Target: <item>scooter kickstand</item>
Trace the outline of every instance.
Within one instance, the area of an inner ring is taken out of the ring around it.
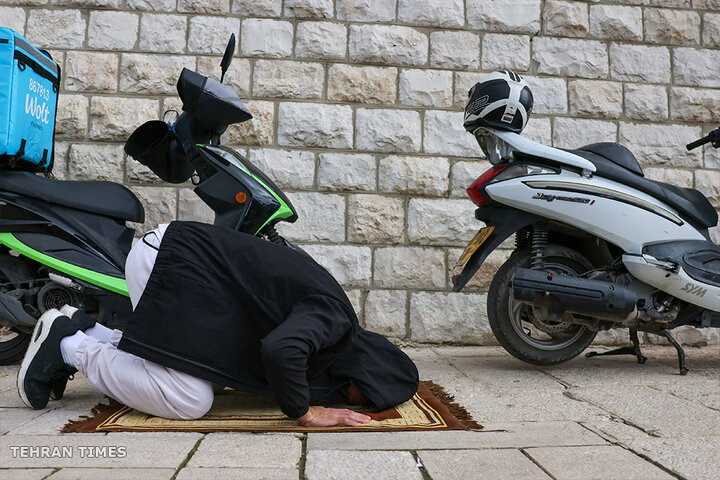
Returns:
[[[588,352],[585,356],[588,358],[598,356],[633,355],[637,357],[637,363],[643,364],[648,360],[642,353],[640,347],[638,335],[636,329],[630,329],[630,338],[632,342],[632,346],[627,346],[604,352],[601,353],[597,352]]]
[[[670,341],[677,351],[679,364],[679,369],[680,375],[686,375],[689,370],[686,366],[686,359],[684,350],[682,347],[671,334],[669,330],[662,330],[658,333],[663,336]]]

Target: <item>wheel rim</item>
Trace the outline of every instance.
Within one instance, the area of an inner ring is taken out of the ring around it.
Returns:
[[[533,316],[532,307],[514,299],[511,293],[508,297],[508,311],[511,325],[520,338],[528,344],[538,349],[549,351],[560,350],[574,343],[588,331],[587,327],[575,324],[571,324],[566,328],[558,329],[555,336],[537,329],[533,321]],[[556,272],[566,275],[577,276],[577,272],[573,271],[570,267],[561,264],[553,263],[546,263],[546,268],[551,268]]]
[[[13,340],[19,336],[19,333],[11,329],[11,327],[4,326],[0,328],[0,343],[4,343]]]

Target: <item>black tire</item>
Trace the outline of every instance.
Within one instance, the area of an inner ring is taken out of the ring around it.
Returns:
[[[579,355],[591,344],[597,333],[584,326],[576,325],[569,326],[567,332],[569,338],[562,341],[551,338],[547,340],[533,340],[530,335],[518,332],[522,329],[522,322],[516,320],[511,310],[511,305],[527,318],[533,313],[530,306],[521,306],[512,299],[511,281],[517,268],[530,268],[530,250],[522,250],[514,253],[499,269],[492,281],[489,289],[487,302],[489,323],[494,335],[503,348],[513,356],[525,362],[536,365],[555,365],[569,360]],[[589,261],[577,252],[569,248],[550,244],[545,250],[545,262],[550,268],[564,270],[567,275],[578,275],[593,268]]]
[[[31,338],[31,334],[22,332],[12,329],[2,329],[0,337],[0,365],[8,365],[16,363],[23,359]]]

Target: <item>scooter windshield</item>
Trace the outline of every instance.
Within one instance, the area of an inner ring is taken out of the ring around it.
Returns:
[[[201,122],[202,126],[209,130],[217,132],[223,130],[229,125],[246,121],[251,119],[252,115],[244,104],[237,96],[232,88],[214,80],[184,68],[178,81],[177,87],[179,95],[183,103],[183,110],[189,113]]]

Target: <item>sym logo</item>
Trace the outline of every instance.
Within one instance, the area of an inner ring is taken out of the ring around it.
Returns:
[[[707,288],[704,288],[698,285],[695,285],[691,283],[686,283],[680,290],[700,297],[704,297],[707,292]]]
[[[35,96],[31,97],[29,93],[26,95],[25,110],[26,114],[28,114],[39,120],[45,124],[49,123],[48,117],[50,112],[45,101],[41,105]]]

